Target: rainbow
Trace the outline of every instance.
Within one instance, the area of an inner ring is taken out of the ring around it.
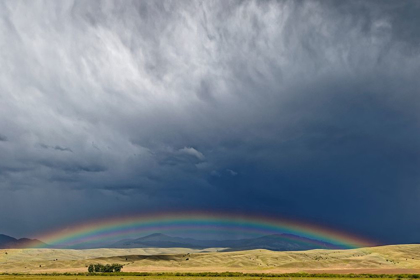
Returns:
[[[289,234],[290,238],[300,239],[297,236],[303,237],[306,243],[310,239],[315,243],[328,242],[340,248],[348,248],[367,247],[374,246],[373,242],[355,235],[341,232],[328,228],[306,223],[290,220],[283,218],[275,218],[264,216],[242,215],[227,213],[185,212],[177,213],[162,213],[121,217],[117,217],[93,221],[68,227],[64,229],[56,230],[38,235],[37,238],[50,245],[64,248],[91,242],[103,242],[126,238],[135,234],[148,234],[158,232],[183,232],[188,231],[223,232],[227,231],[241,233],[260,235],[278,234],[282,233]]]

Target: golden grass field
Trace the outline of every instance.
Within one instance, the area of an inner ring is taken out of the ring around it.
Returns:
[[[0,273],[42,273],[87,272],[87,265],[98,263],[104,264],[119,263],[124,265],[123,272],[222,272],[267,273],[287,273],[298,272],[321,273],[387,273],[391,274],[404,273],[420,273],[420,245],[394,245],[348,250],[318,250],[287,252],[280,252],[265,250],[256,250],[229,252],[217,252],[217,249],[198,250],[177,248],[123,249],[101,249],[79,250],[49,249],[18,249],[0,250]]]
[[[287,277],[253,277],[247,276],[233,277],[198,277],[178,276],[112,276],[91,276],[69,275],[71,276],[61,275],[57,276],[57,275],[52,276],[40,275],[0,275],[0,280],[63,280],[103,280],[104,278],[107,280],[196,280],[197,278],[200,280],[215,280],[215,278],[218,280],[290,280],[291,278]],[[364,279],[366,278],[338,278],[341,280],[353,280]],[[330,280],[331,278],[321,278],[310,278],[309,280]],[[380,278],[383,280],[395,280],[395,276],[394,278]],[[292,278],[294,279],[307,280],[309,278]]]

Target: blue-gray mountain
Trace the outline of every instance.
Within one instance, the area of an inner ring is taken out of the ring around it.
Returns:
[[[316,249],[335,249],[340,247],[336,245],[290,234],[277,234],[248,239],[228,240],[200,240],[189,238],[173,237],[159,233],[155,233],[147,236],[136,239],[127,239],[119,241],[109,246],[112,248],[139,248],[154,247],[167,248],[176,247],[200,249],[213,247],[228,248],[224,251],[235,250],[266,249],[280,251],[292,251]]]
[[[190,238],[174,237],[159,233],[156,233],[135,239],[124,239],[110,244],[96,243],[81,244],[63,248],[81,249],[104,248],[191,248],[195,249],[214,248],[224,248],[223,251],[249,250],[254,249],[265,249],[279,251],[294,251],[316,249],[336,249],[340,248],[339,246],[329,243],[290,234],[277,234],[248,239],[226,240],[202,240]],[[36,239],[32,239],[24,238],[18,239],[5,235],[0,234],[0,248],[31,248],[35,247],[42,248],[62,248],[64,247],[50,245]]]
[[[13,237],[2,234],[0,234],[0,249],[20,248],[37,247],[43,247],[47,246],[46,244],[36,239],[23,238],[17,239]]]

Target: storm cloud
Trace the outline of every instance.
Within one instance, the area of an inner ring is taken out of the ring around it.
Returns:
[[[190,209],[217,210],[278,215],[329,225],[375,239],[382,243],[419,241],[420,161],[420,52],[420,3],[412,1],[148,1],[1,1],[0,7],[0,221],[2,232],[20,236],[32,234],[46,228],[107,215]]]

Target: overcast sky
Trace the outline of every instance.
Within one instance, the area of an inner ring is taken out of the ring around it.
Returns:
[[[31,236],[47,229],[107,216],[173,210],[227,211],[287,217],[326,225],[387,243],[420,242],[420,1],[80,1],[12,1],[0,1],[0,232],[18,237]]]

